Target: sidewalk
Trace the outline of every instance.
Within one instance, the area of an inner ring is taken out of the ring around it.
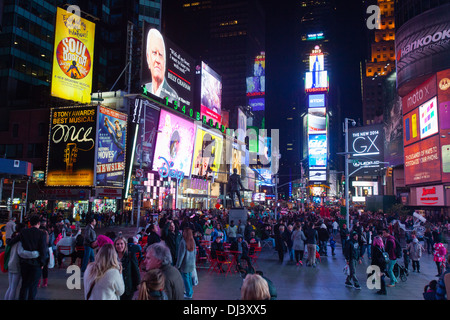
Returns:
[[[362,264],[357,266],[357,274],[362,290],[344,287],[345,277],[342,270],[345,264],[345,260],[342,254],[342,249],[338,244],[335,257],[331,256],[331,251],[328,247],[328,257],[321,257],[321,261],[316,268],[295,265],[288,262],[288,255],[282,265],[278,261],[278,256],[272,248],[264,247],[258,260],[259,269],[274,283],[277,290],[279,300],[423,300],[422,294],[425,286],[434,279],[437,272],[432,255],[425,253],[421,260],[421,273],[413,273],[410,264],[410,273],[406,282],[400,282],[395,288],[387,288],[388,294],[384,296],[375,295],[376,289],[372,290],[368,289],[366,283],[366,270],[370,263],[365,257]],[[199,285],[194,288],[194,300],[237,300],[240,296],[240,288],[242,284],[242,279],[237,273],[226,276],[223,274],[209,273],[203,268],[198,268]],[[80,289],[68,290],[66,283],[68,276],[65,269],[50,269],[49,274],[49,283],[47,288],[39,288],[37,296],[38,300],[84,300],[83,284]],[[125,237],[134,236],[137,227],[117,227],[108,228],[117,234],[121,230]],[[0,273],[0,299],[3,299],[8,286],[8,273]],[[106,229],[96,229],[97,234],[102,234]],[[403,266],[403,261],[399,262]]]

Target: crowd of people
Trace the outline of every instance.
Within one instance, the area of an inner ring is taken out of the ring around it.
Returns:
[[[356,273],[356,266],[365,258],[380,269],[381,288],[377,293],[383,295],[387,294],[386,287],[395,287],[398,280],[394,272],[400,258],[408,271],[410,262],[413,272],[421,272],[420,259],[424,253],[432,254],[436,265],[438,281],[432,282],[424,289],[424,297],[431,297],[430,291],[445,287],[444,276],[450,272],[444,241],[450,227],[447,220],[427,222],[425,232],[418,232],[413,229],[414,222],[411,216],[399,217],[378,213],[351,211],[349,227],[338,210],[331,210],[327,216],[314,211],[286,211],[283,215],[275,216],[273,210],[250,210],[247,221],[228,221],[227,210],[190,210],[154,212],[145,215],[144,224],[134,236],[126,239],[120,233],[117,237],[113,232],[102,235],[96,233],[97,218],[93,214],[71,221],[56,213],[50,216],[32,215],[26,224],[16,224],[14,219],[9,222],[7,238],[9,257],[9,287],[4,299],[16,299],[17,285],[22,281],[18,299],[36,299],[37,288],[48,286],[48,265],[61,266],[64,258],[69,257],[72,265],[79,261],[83,275],[85,299],[150,300],[169,300],[192,299],[198,280],[196,267],[197,257],[207,255],[201,240],[210,241],[211,256],[217,259],[217,252],[221,252],[225,243],[230,245],[232,250],[237,252],[238,269],[247,275],[242,285],[241,299],[276,299],[276,290],[270,280],[254,269],[250,257],[251,244],[273,248],[278,254],[278,262],[315,268],[323,257],[336,255],[336,244],[339,240],[347,264],[345,286],[357,289],[361,289]],[[122,220],[122,224],[130,222]]]

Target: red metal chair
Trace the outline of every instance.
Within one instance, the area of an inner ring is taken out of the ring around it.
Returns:
[[[64,259],[69,258],[73,259],[72,258],[70,254],[71,250],[72,250],[71,246],[58,246],[58,255],[61,254],[63,256],[61,260],[61,264],[63,264],[64,260]],[[58,258],[57,260],[59,260]],[[60,267],[62,267],[61,265]]]

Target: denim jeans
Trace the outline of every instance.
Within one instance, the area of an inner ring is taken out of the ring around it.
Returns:
[[[357,260],[351,259],[349,262],[349,274],[346,279],[346,283],[351,283],[352,280],[355,287],[359,287],[359,282],[356,276],[356,268]]]
[[[89,262],[93,262],[95,260],[95,256],[94,251],[90,246],[84,246],[84,254],[82,263],[81,272],[83,272],[84,273],[86,269]]]
[[[396,259],[392,260],[389,260],[389,262],[387,266],[387,272],[388,276],[390,279],[390,284],[393,285],[398,282],[398,281],[394,275],[393,270],[394,266],[396,263]]]
[[[181,274],[184,284],[185,290],[185,294],[186,296],[191,298],[193,294],[193,289],[192,276],[192,272],[186,273],[181,272]]]

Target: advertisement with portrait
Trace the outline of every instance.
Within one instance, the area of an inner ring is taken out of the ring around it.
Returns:
[[[212,118],[216,122],[221,123],[221,115],[222,93],[222,80],[220,76],[211,68],[204,62],[202,62],[201,85],[201,114],[206,116],[208,121]]]
[[[135,99],[138,100],[142,100],[143,102],[139,109],[131,113],[130,117],[139,119],[139,127],[137,127],[139,131],[135,135],[134,148],[135,152],[134,153],[133,166],[138,167],[142,166],[143,169],[151,170],[153,160],[160,113],[160,109],[144,99]],[[134,115],[139,112],[139,117]],[[142,163],[140,162],[142,157]]]
[[[101,106],[98,107],[97,142],[97,155],[96,178],[96,186],[102,187],[123,188],[124,184],[124,177],[126,161],[127,122],[127,115],[112,109]]]
[[[90,103],[91,98],[94,57],[95,24],[74,14],[70,13],[63,9],[57,7],[53,59],[51,86],[51,96],[63,99],[70,100],[82,103]]]
[[[380,170],[385,165],[379,162],[384,162],[384,129],[382,124],[377,124],[377,125],[349,128],[349,151],[351,154],[351,159],[349,166],[350,173],[356,171],[355,175],[359,176],[378,175]]]
[[[51,108],[49,135],[48,152],[46,174],[46,186],[94,186],[96,155],[96,142],[97,106],[88,106],[86,107],[73,107]]]
[[[152,94],[160,98],[164,98],[168,97],[169,102],[177,101],[181,104],[192,108],[194,98],[195,60],[185,52],[148,23],[144,21],[143,26],[142,52],[141,67],[141,83],[144,87],[144,92]]]
[[[439,135],[435,135],[405,147],[404,151],[405,183],[406,185],[410,185],[424,183],[439,181],[441,180],[441,166],[439,142]]]
[[[222,136],[218,135],[211,131],[204,129],[198,125],[197,128],[192,164],[192,168],[191,175],[212,177],[213,174],[218,172],[221,163],[223,146],[223,140]]]
[[[439,110],[440,136],[441,155],[442,173],[442,182],[450,182],[450,69],[448,69],[437,73],[438,100]]]
[[[153,171],[157,171],[161,168],[169,164],[171,170],[183,171],[185,176],[190,176],[195,136],[196,134],[196,127],[194,123],[188,120],[162,109],[160,112],[160,116],[156,141],[156,145],[154,153],[153,167]]]
[[[308,146],[309,150],[309,167],[317,169],[320,168],[326,168],[327,164],[327,136],[324,134],[313,134],[309,136],[309,142]]]

